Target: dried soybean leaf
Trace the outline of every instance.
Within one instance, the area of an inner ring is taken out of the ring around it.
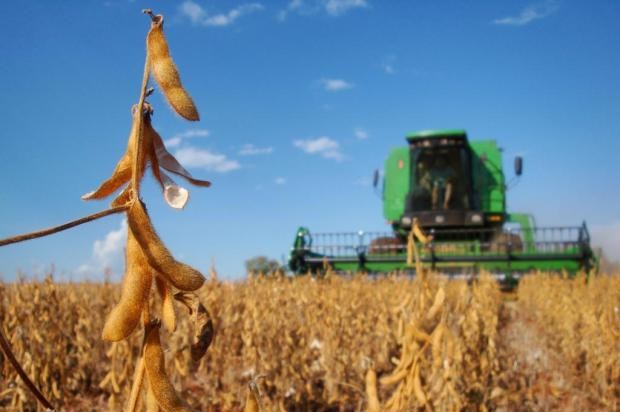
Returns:
[[[174,295],[174,298],[185,306],[188,310],[189,314],[193,316],[195,330],[194,331],[194,338],[191,347],[191,358],[194,365],[203,357],[213,340],[215,333],[212,319],[210,314],[201,302],[196,294],[180,292]]]
[[[127,185],[120,193],[111,203],[111,207],[116,207],[125,205],[129,203],[132,199],[132,190],[131,185]]]
[[[128,144],[125,152],[117,164],[112,174],[112,176],[102,183],[97,189],[82,196],[83,200],[103,199],[117,190],[131,179],[134,149],[136,140],[139,132],[137,127],[138,119],[137,111],[132,107],[132,126],[128,140]]]
[[[194,294],[185,292],[176,292],[178,293],[174,294],[174,298],[185,306],[188,310],[190,315],[194,312],[193,311],[192,305],[194,300]]]
[[[148,142],[147,153],[153,175],[155,179],[159,184],[162,190],[166,202],[171,208],[182,209],[186,204],[189,197],[189,192],[184,188],[178,185],[166,174],[161,170],[154,142],[156,139],[162,145],[161,138],[153,128],[150,115],[145,117],[144,128],[144,132],[145,140]]]
[[[158,162],[160,167],[184,178],[195,186],[208,187],[212,184],[209,181],[196,179],[180,164],[174,156],[167,151],[161,137],[150,124],[145,124],[145,134],[150,134],[153,143],[154,157]]]
[[[214,329],[212,320],[210,315],[206,308],[198,301],[197,309],[195,313],[195,340],[192,344],[191,349],[191,357],[193,362],[196,363],[204,356],[214,337]]]
[[[164,172],[160,170],[161,181],[160,183],[162,187],[165,201],[171,207],[177,209],[182,209],[186,204],[189,198],[189,194],[188,190],[178,185]]]

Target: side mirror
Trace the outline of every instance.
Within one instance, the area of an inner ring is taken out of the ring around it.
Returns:
[[[374,173],[373,174],[373,179],[372,183],[374,188],[377,188],[379,181],[380,174],[378,169],[375,169]]]
[[[523,158],[520,156],[516,156],[515,159],[514,163],[515,175],[517,176],[521,176],[523,171]]]

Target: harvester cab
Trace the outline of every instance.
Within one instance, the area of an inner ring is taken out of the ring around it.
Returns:
[[[409,231],[415,218],[423,229],[439,228],[489,228],[501,226],[505,219],[505,182],[501,161],[501,153],[494,141],[481,141],[470,144],[464,130],[420,131],[407,135],[408,147],[393,149],[385,164],[384,209],[384,216],[391,224],[396,232],[404,233]]]
[[[511,279],[523,272],[533,270],[550,270],[574,272],[582,269],[589,270],[595,263],[586,225],[571,227],[538,228],[530,214],[508,213],[506,209],[507,184],[504,175],[501,150],[494,140],[469,141],[465,130],[433,130],[411,133],[406,136],[407,146],[393,149],[386,160],[383,175],[383,216],[392,228],[392,233],[357,232],[345,233],[311,233],[306,227],[298,229],[290,256],[289,267],[295,272],[321,271],[327,264],[336,270],[382,272],[405,269],[412,270],[408,235],[415,227],[429,234],[432,241],[423,245],[415,245],[420,260],[434,269],[452,275],[475,273],[483,269]],[[515,176],[521,176],[524,161],[518,156],[515,160]],[[377,187],[379,174],[375,173],[373,183]]]

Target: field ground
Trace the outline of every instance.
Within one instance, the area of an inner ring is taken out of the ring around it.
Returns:
[[[208,309],[216,330],[214,341],[200,364],[191,363],[188,349],[193,335],[191,320],[181,304],[176,306],[177,324],[176,332],[161,331],[169,375],[178,392],[196,410],[244,410],[250,382],[257,383],[264,410],[420,410],[579,411],[620,410],[620,276],[567,279],[552,275],[538,274],[524,277],[516,294],[502,295],[494,280],[482,274],[477,282],[446,281],[436,276],[413,280],[393,275],[375,279],[358,276],[348,279],[331,276],[324,279],[255,277],[243,282],[230,283],[211,278],[199,292],[200,299]],[[0,323],[19,361],[50,400],[62,410],[119,410],[127,399],[143,332],[135,332],[129,340],[111,344],[100,339],[104,320],[119,298],[119,284],[56,284],[50,278],[43,282],[22,281],[14,284],[0,284]],[[0,357],[0,409],[5,410],[36,410],[35,402],[4,357]],[[151,313],[158,314],[159,302],[154,302]]]
[[[506,377],[504,383],[506,388],[511,388],[514,393],[511,408],[518,409],[517,405],[522,405],[524,409],[541,410],[598,410],[597,406],[588,402],[587,393],[578,388],[578,377],[570,364],[565,364],[561,356],[552,349],[545,341],[545,329],[538,325],[533,317],[516,302],[506,301],[503,305],[500,315],[500,348],[505,357],[502,364]]]

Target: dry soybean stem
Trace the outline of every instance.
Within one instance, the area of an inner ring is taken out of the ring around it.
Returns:
[[[0,327],[0,345],[2,348],[2,350],[5,354],[18,374],[22,379],[31,392],[33,393],[38,400],[47,410],[54,411],[55,409],[51,404],[39,390],[33,382],[29,378],[25,371],[22,368],[19,362],[15,357],[11,350],[9,343],[2,332],[2,330]]]
[[[143,116],[144,103],[148,90],[148,81],[150,72],[149,57],[147,53],[145,61],[140,97],[138,105],[138,111],[137,130],[138,134],[135,142],[136,146],[135,147],[132,172],[131,187],[133,188],[135,196],[139,198],[140,177],[141,179],[139,160],[141,156],[142,147],[144,115]],[[152,16],[152,13],[148,8],[142,12]]]
[[[157,16],[155,16],[151,9],[144,9],[141,11],[145,14],[148,14],[153,22],[155,22],[157,20]]]
[[[141,175],[140,166],[140,161],[142,154],[142,145],[144,122],[144,104],[146,96],[150,93],[148,87],[148,82],[150,70],[148,53],[147,54],[144,67],[140,98],[138,105],[137,136],[135,143],[134,155],[132,173],[131,186],[137,199],[139,199],[139,189]],[[140,352],[140,357],[136,369],[129,399],[126,410],[133,412],[136,408],[138,397],[140,396],[143,380],[145,370],[144,365],[144,351],[146,336],[146,326],[145,329],[145,337]],[[143,321],[145,325],[149,323],[150,317],[148,303],[143,310]],[[148,14],[152,17],[152,13],[148,8],[142,12]]]
[[[124,206],[115,207],[68,222],[58,226],[7,238],[0,240],[0,247],[29,240],[54,234],[71,228],[112,214],[120,213],[125,211],[128,209],[128,205],[122,205]]]
[[[140,357],[136,366],[136,370],[134,374],[133,384],[131,390],[129,401],[128,400],[126,411],[129,412],[135,412],[136,408],[141,391],[144,374],[145,370],[144,365],[144,346],[143,344],[140,353]]]
[[[138,397],[140,396],[145,372],[144,355],[144,351],[146,340],[146,327],[150,322],[150,309],[147,304],[143,309],[142,315],[145,333],[140,352],[140,356],[135,370],[134,377],[129,400],[127,404],[126,412],[135,412],[138,401]]]
[[[359,393],[362,397],[365,397],[366,396],[365,392],[356,386],[355,385],[340,381],[336,380],[334,380],[333,383],[344,387],[348,387],[354,390]],[[324,378],[323,381],[327,382],[326,378],[325,380]]]

